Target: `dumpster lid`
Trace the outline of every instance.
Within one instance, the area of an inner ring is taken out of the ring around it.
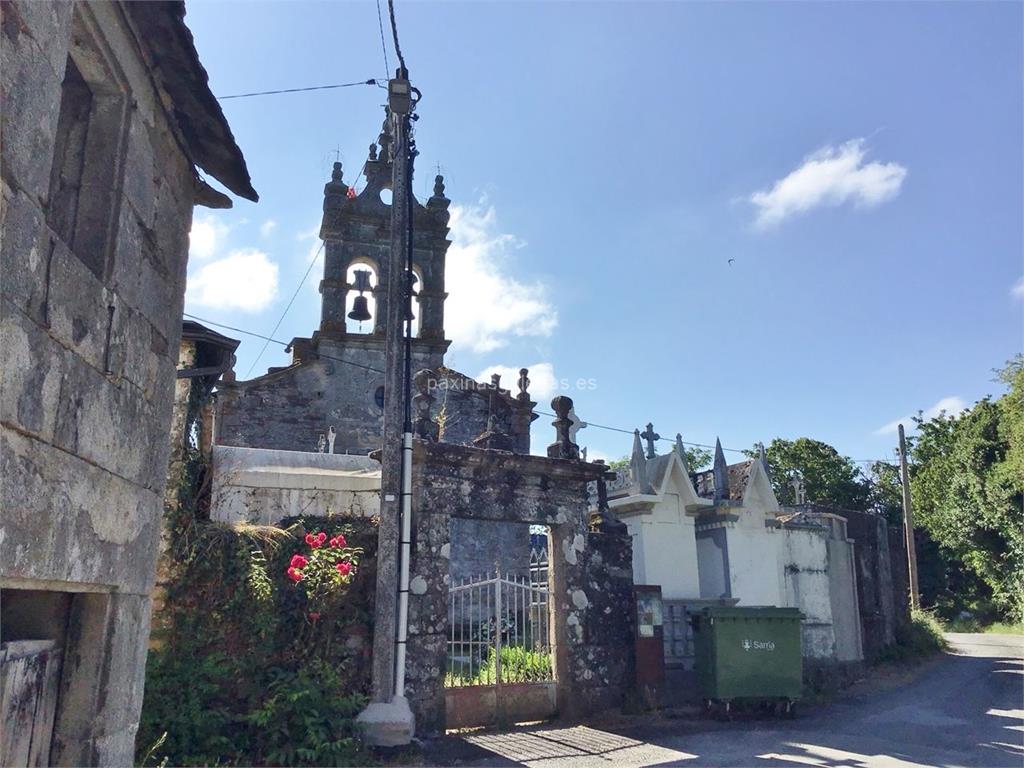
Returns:
[[[778,619],[799,620],[803,617],[798,608],[769,606],[707,606],[700,611],[702,615],[711,618],[726,618],[759,620],[764,619]]]

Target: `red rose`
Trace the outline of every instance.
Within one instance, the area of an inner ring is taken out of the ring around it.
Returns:
[[[351,571],[351,567],[350,563],[346,562],[338,562],[335,567],[338,572],[343,576],[347,576]]]
[[[348,545],[344,535],[340,534],[333,539],[333,546],[339,548],[344,548]]]
[[[313,546],[315,541],[316,541],[316,537],[311,533],[307,533],[304,539],[307,545]]]
[[[316,621],[320,619],[320,613],[316,612],[311,612],[308,614],[311,621]]]
[[[295,554],[292,558],[290,562],[290,567],[296,569],[300,569],[304,567],[308,564],[308,560],[300,554]]]
[[[287,568],[287,574],[289,578],[296,582],[300,581],[303,577],[302,573],[299,569],[294,567]]]

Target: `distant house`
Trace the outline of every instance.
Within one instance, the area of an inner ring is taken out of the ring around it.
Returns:
[[[0,606],[0,765],[130,765],[143,692],[152,582],[160,532],[192,206],[230,207],[232,200],[203,181],[199,168],[236,195],[256,201],[243,157],[209,86],[185,22],[183,2],[54,2],[11,0],[3,2],[0,29],[0,90],[2,97],[0,248]]]

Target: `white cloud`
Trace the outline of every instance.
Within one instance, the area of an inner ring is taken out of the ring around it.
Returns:
[[[212,213],[193,217],[189,243],[189,255],[192,260],[204,260],[212,258],[222,247],[231,227],[221,221]]]
[[[837,206],[849,202],[861,207],[874,207],[898,195],[908,170],[897,163],[864,162],[867,154],[866,140],[858,137],[839,146],[825,146],[807,157],[801,166],[773,184],[771,189],[754,192],[749,199],[757,208],[756,225],[762,228],[777,224],[789,217],[822,206]]]
[[[226,257],[206,264],[188,277],[186,301],[194,306],[234,309],[249,312],[257,312],[269,306],[278,294],[278,265],[270,260],[266,253],[252,248],[232,250]]]
[[[548,362],[542,362],[527,366],[530,383],[528,390],[533,400],[540,403],[544,403],[553,396],[560,386],[552,364]],[[514,394],[518,393],[519,368],[498,365],[494,365],[483,370],[476,376],[476,380],[490,384],[492,374],[498,373],[501,377],[501,386]]]
[[[504,272],[511,249],[522,247],[524,243],[513,236],[498,232],[495,209],[482,201],[474,206],[453,205],[451,219],[452,243],[447,254],[446,271],[446,289],[449,294],[445,309],[445,325],[447,334],[455,344],[468,347],[477,353],[490,351],[506,345],[511,337],[549,336],[557,325],[557,312],[548,300],[545,286],[541,282],[523,283]]]
[[[277,222],[273,220],[267,220],[261,224],[259,229],[261,236],[265,238],[270,236],[277,227]]]
[[[1024,277],[1020,277],[1012,287],[1010,292],[1012,297],[1020,300],[1024,300]]]
[[[941,399],[923,412],[923,417],[926,421],[934,418],[944,413],[948,416],[957,416],[967,408],[966,402],[958,396],[949,396]],[[891,422],[874,431],[876,435],[897,434],[899,424],[903,424],[906,430],[914,429],[915,423],[911,414]]]

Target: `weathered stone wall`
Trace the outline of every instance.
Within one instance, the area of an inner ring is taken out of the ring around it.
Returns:
[[[476,579],[495,572],[497,567],[504,574],[528,576],[531,547],[529,525],[517,523],[502,523],[461,518],[454,518],[451,524],[451,554],[449,564],[449,573],[453,582]]]
[[[847,510],[836,511],[846,519],[848,534],[855,542],[858,595],[858,600],[863,631],[863,645],[866,659],[876,659],[883,650],[895,642],[896,623],[893,574],[888,535],[888,527],[884,518],[878,515]]]
[[[631,553],[628,538],[613,534],[590,534],[586,484],[603,473],[603,468],[577,461],[561,460],[417,441],[414,450],[414,532],[407,668],[407,695],[416,717],[418,734],[441,733],[445,723],[444,672],[446,667],[448,574],[453,519],[541,524],[551,527],[550,559],[558,707],[560,715],[574,718],[621,703],[632,681],[633,652],[630,599],[624,596],[632,587]]]
[[[20,1],[4,4],[0,48],[0,91],[2,95],[0,222],[0,369],[4,374],[0,399],[0,501],[0,585],[5,589],[45,589],[72,593],[65,668],[51,760],[56,764],[130,764],[140,705],[152,586],[168,460],[170,426],[193,196],[193,171],[177,142],[119,5]],[[68,52],[89,84],[97,84],[92,113],[102,120],[91,140],[103,146],[86,145],[77,228],[73,241],[53,228],[56,213],[51,174]]]

